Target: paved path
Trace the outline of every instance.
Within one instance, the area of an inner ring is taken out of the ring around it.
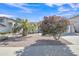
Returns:
[[[0,47],[0,56],[16,56],[16,54],[17,56],[16,51],[19,51],[23,49],[23,47]]]
[[[64,36],[61,38],[63,38],[68,41],[74,44],[75,45],[79,45],[79,36]]]

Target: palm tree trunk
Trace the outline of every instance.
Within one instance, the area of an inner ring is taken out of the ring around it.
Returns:
[[[26,36],[25,29],[23,29],[22,36]]]

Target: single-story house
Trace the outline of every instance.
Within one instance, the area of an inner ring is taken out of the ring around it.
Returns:
[[[14,25],[16,21],[13,19],[6,17],[0,17],[0,33],[9,32],[11,32]],[[72,33],[79,32],[79,15],[69,18],[70,25],[69,23],[68,27],[67,33],[68,31],[68,33]]]
[[[15,20],[7,17],[0,17],[0,33],[9,32],[11,32],[14,24],[15,24]]]
[[[79,33],[79,15],[72,17],[69,19],[70,23],[68,27],[68,32],[73,33]]]

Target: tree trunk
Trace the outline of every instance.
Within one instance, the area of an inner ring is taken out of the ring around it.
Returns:
[[[53,35],[53,37],[56,41],[57,39],[56,35]]]
[[[57,34],[59,35],[53,35],[53,36],[55,40],[59,40],[61,36],[61,34]]]
[[[28,30],[24,29],[23,30],[22,36],[26,36],[27,35],[27,31]]]

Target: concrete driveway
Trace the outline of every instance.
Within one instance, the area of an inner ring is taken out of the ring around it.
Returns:
[[[22,47],[0,47],[0,56],[16,56],[16,51],[20,51],[24,48]]]
[[[64,36],[61,38],[63,38],[68,41],[74,44],[75,45],[79,45],[79,36]]]
[[[79,45],[79,33],[70,33],[72,34],[68,34],[61,37],[68,41],[74,44],[75,45]]]

